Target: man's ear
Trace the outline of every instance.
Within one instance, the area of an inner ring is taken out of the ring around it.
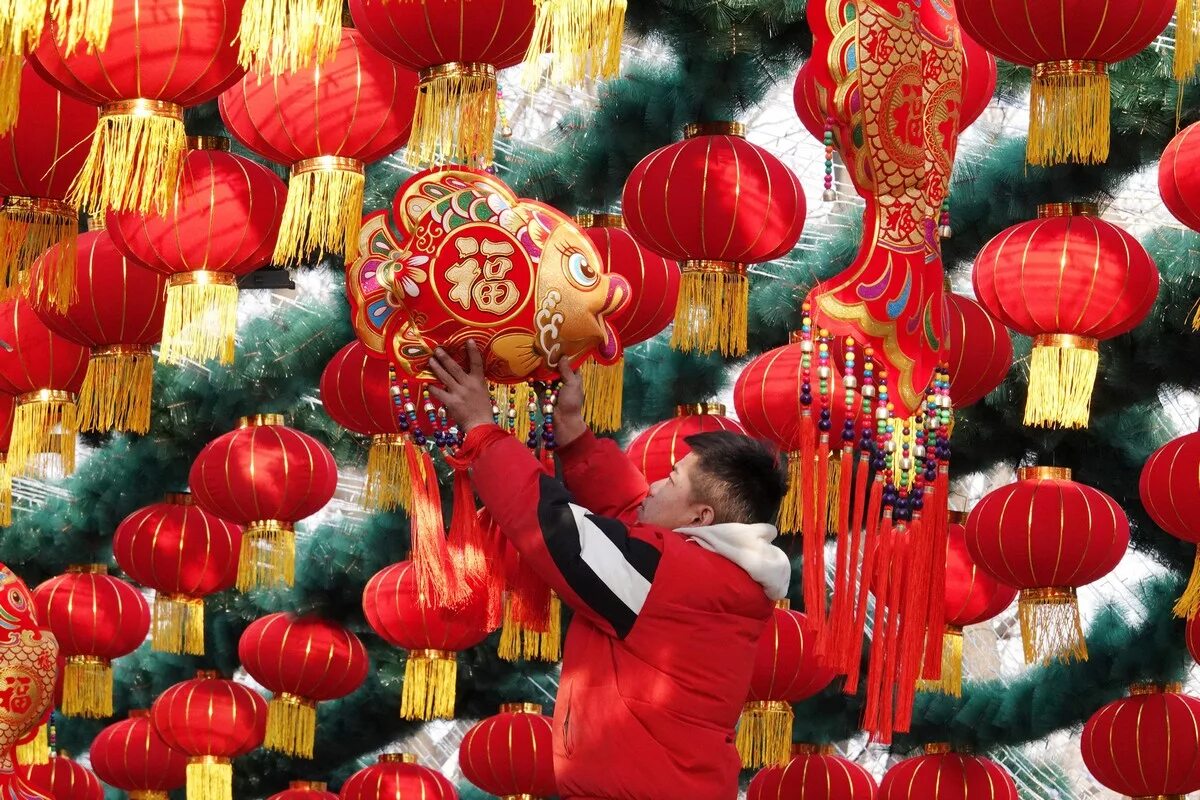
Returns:
[[[708,526],[713,524],[715,519],[715,511],[711,506],[702,504],[696,507],[695,512],[696,518],[694,524],[700,526]]]

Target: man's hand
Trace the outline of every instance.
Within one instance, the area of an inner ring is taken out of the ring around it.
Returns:
[[[562,381],[558,393],[555,408],[555,438],[558,446],[566,446],[584,433],[587,429],[583,416],[584,395],[582,378],[571,366],[567,357],[563,357],[557,362]]]
[[[429,387],[431,395],[444,406],[464,434],[474,427],[493,423],[492,400],[486,383],[482,357],[474,341],[468,340],[466,347],[469,369],[466,373],[442,348],[437,348],[429,362],[429,367],[442,385]]]

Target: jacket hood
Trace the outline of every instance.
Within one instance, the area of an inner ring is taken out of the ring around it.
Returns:
[[[787,597],[791,574],[791,566],[787,555],[778,547],[770,543],[779,535],[774,525],[766,524],[721,523],[716,525],[678,529],[677,531],[703,547],[737,564],[762,586],[765,592],[772,601]]]

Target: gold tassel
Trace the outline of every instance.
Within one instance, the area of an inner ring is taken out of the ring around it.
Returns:
[[[801,451],[789,451],[786,456],[788,479],[788,487],[779,509],[779,532],[786,534],[797,533],[802,530],[802,517],[804,504],[803,491],[803,457]]]
[[[273,257],[274,263],[290,267],[302,265],[327,254],[338,256],[350,261],[357,257],[357,245],[363,209],[364,185],[363,163],[354,159],[330,156],[323,156],[298,162],[292,166],[283,218]]]
[[[1097,164],[1105,162],[1109,154],[1110,136],[1109,127],[1111,96],[1106,64],[1094,61],[1056,61],[1036,65],[1031,90],[1029,132],[1027,142],[1027,161],[1031,164],[1043,166],[1065,163]]]
[[[15,125],[18,117],[22,68],[22,60],[19,56],[5,54],[0,56],[0,136],[7,134]]]
[[[164,214],[172,207],[187,147],[181,106],[157,100],[134,99],[103,106],[88,157],[70,191],[68,202],[97,216],[109,210]]]
[[[523,85],[529,92],[536,89],[543,73],[542,58],[547,53],[550,57],[548,76],[551,83],[560,86],[580,86],[593,79],[610,79],[618,76],[620,61],[620,51],[627,4],[626,0],[541,0],[538,4],[534,32],[524,60]]]
[[[7,454],[1,454],[0,459],[0,527],[6,527],[11,525],[13,520],[13,487],[12,478],[7,461]]]
[[[43,261],[43,269],[38,271],[38,278],[36,282],[28,281],[28,275],[20,276],[19,282],[26,297],[32,305],[55,310],[60,314],[66,315],[77,298],[75,283],[76,260],[73,253],[70,258],[64,258],[63,248],[45,254]]]
[[[1174,76],[1181,83],[1192,79],[1200,62],[1200,4],[1200,0],[1178,0],[1176,14],[1175,48],[1173,68]]]
[[[1074,588],[1021,589],[1018,605],[1019,615],[1026,664],[1060,662],[1087,661],[1088,655]]]
[[[1193,308],[1193,314],[1191,322],[1193,331],[1200,331],[1200,301],[1199,299]]]
[[[215,756],[190,757],[186,770],[186,800],[232,800],[232,766],[229,759]]]
[[[164,315],[164,330],[158,359],[164,364],[176,364],[188,359],[203,362],[214,358],[224,365],[234,361],[238,291],[236,277],[228,273],[205,271],[196,271],[172,275],[168,282],[167,299]]]
[[[81,431],[123,431],[143,434],[149,431],[154,362],[148,346],[130,345],[116,345],[93,350],[78,401],[78,420]]]
[[[491,65],[452,62],[421,71],[418,93],[411,134],[406,151],[406,160],[410,165],[423,166],[442,161],[453,163],[471,163],[477,158],[490,165],[494,159],[493,137],[497,116],[497,87],[495,71]]]
[[[161,652],[177,654],[204,655],[204,603],[202,598],[194,598],[183,595],[157,593],[153,610],[152,649]]]
[[[401,717],[408,720],[452,719],[454,714],[457,659],[453,652],[437,650],[413,650],[409,654],[406,664],[402,690]]]
[[[289,693],[280,693],[270,700],[268,710],[267,728],[264,744],[266,749],[309,759],[313,758],[317,714],[315,702]]]
[[[66,56],[70,56],[81,41],[85,43],[89,52],[96,51],[102,52],[106,48],[113,15],[113,0],[52,0],[49,13],[56,24],[57,40]]]
[[[771,765],[785,765],[790,760],[794,714],[790,704],[782,701],[751,701],[745,705],[736,731],[736,746],[744,768],[754,768]]]
[[[25,52],[36,48],[42,35],[48,8],[48,0],[4,0],[0,5],[0,55],[7,57],[15,57],[19,62],[23,57]]]
[[[240,42],[239,63],[249,71],[260,75],[271,76],[292,73],[326,63],[336,55],[340,44],[342,28],[342,3],[338,0],[248,0],[242,12],[238,38]]]
[[[363,507],[370,510],[386,510],[399,509],[410,510],[412,490],[405,449],[411,445],[403,434],[377,434],[372,437],[372,443],[368,453],[365,484],[362,502]]]
[[[79,215],[74,207],[65,202],[41,198],[10,196],[0,201],[0,255],[3,260],[0,272],[0,299],[8,299],[15,295],[20,276],[28,271],[36,259],[56,244],[61,245],[54,256],[60,264],[66,265],[66,269],[53,269],[61,277],[65,271],[73,283],[76,258],[76,242]]]
[[[1028,390],[1024,419],[1025,426],[1042,427],[1087,428],[1089,422],[1092,393],[1098,369],[1097,341],[1090,338],[1059,334],[1036,336],[1031,356]]]
[[[12,436],[7,458],[10,472],[13,477],[25,477],[43,479],[58,479],[72,474],[75,468],[76,434],[78,430],[75,398],[71,393],[55,390],[42,390],[17,397]]]
[[[964,639],[962,629],[955,626],[947,626],[943,636],[941,658],[941,678],[936,680],[922,679],[918,681],[918,690],[924,692],[939,693],[955,697],[962,697]]]
[[[244,530],[242,541],[236,586],[239,591],[247,592],[257,588],[281,586],[291,587],[294,583],[295,553],[294,526],[289,522],[274,520],[263,520],[250,523]]]
[[[828,458],[828,490],[825,511],[828,531],[837,531],[839,522],[841,482],[842,480],[840,454],[835,450]]]
[[[589,359],[580,368],[585,400],[584,415],[586,423],[596,432],[614,432],[619,430],[621,425],[624,363],[623,355],[617,362],[611,365],[601,364]]]
[[[167,791],[151,790],[131,790],[127,792],[129,800],[169,800],[170,796]]]
[[[515,384],[488,384],[495,406],[500,410],[501,426],[508,430],[520,441],[526,441],[530,430],[530,423],[528,406],[531,400],[532,389],[527,382]],[[513,416],[509,417],[510,403]]]
[[[681,264],[683,270],[671,341],[671,348],[682,351],[720,352],[724,356],[740,356],[747,352],[748,340],[749,285],[745,265],[720,261],[686,261]]]
[[[105,718],[113,715],[113,675],[110,663],[106,660],[90,656],[68,656],[66,660],[63,678],[63,698],[60,711],[66,716],[94,718]]]
[[[1198,548],[1196,558],[1186,587],[1173,609],[1174,617],[1192,619],[1200,612],[1200,548]]]
[[[42,723],[37,727],[33,739],[23,744],[16,745],[15,756],[18,764],[25,766],[43,765],[49,763],[48,727],[46,723]]]
[[[527,629],[517,621],[510,595],[505,597],[503,621],[497,654],[501,659],[512,662],[522,659],[554,663],[561,659],[561,599],[551,591],[550,597],[547,629],[543,632]]]

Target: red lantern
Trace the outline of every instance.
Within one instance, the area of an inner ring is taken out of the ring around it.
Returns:
[[[50,83],[101,109],[90,153],[70,196],[70,201],[97,215],[110,209],[165,213],[170,209],[181,173],[186,145],[182,109],[210,100],[242,76],[233,42],[244,0],[113,0],[113,25],[106,49],[72,53],[47,35],[30,55],[31,61]]]
[[[1089,771],[1096,780],[1114,792],[1136,798],[1181,798],[1200,789],[1200,732],[1195,721],[1200,717],[1200,700],[1182,693],[1180,684],[1159,685],[1147,683],[1131,686],[1130,696],[1110,703],[1094,713],[1084,726],[1080,742],[1083,760]]]
[[[378,762],[351,775],[342,786],[338,796],[343,800],[457,800],[458,796],[453,784],[440,773],[432,769],[419,765],[415,755],[406,753],[386,753],[381,755]]]
[[[769,764],[781,765],[787,763],[792,745],[793,703],[809,698],[826,688],[833,681],[834,673],[817,662],[816,637],[804,613],[790,609],[788,600],[781,600],[776,602],[772,619],[765,628],[758,644],[748,699],[737,728],[736,745],[744,767],[757,767]]]
[[[81,430],[148,432],[150,423],[154,362],[150,347],[162,338],[166,278],[129,260],[118,250],[106,230],[93,230],[78,238],[73,291],[62,294],[70,301],[63,307],[34,299],[32,305],[39,318],[51,331],[90,349],[90,357],[77,402],[78,425]],[[66,257],[61,244],[44,255],[31,267],[32,282],[47,281],[55,263]]]
[[[316,724],[316,703],[346,696],[359,687],[365,679],[368,667],[367,652],[357,636],[337,624],[312,616],[296,617],[282,612],[259,618],[246,628],[238,642],[239,659],[246,670],[256,681],[274,693],[269,705],[265,748],[312,759]]]
[[[193,679],[174,684],[156,699],[151,708],[151,719],[155,730],[168,746],[187,755],[186,780],[187,800],[232,800],[232,758],[249,753],[264,741],[268,705],[255,691],[235,681],[222,679],[216,671],[199,670]]]
[[[336,800],[339,796],[327,790],[327,783],[318,781],[289,781],[289,788],[270,796],[267,800]]]
[[[964,408],[977,402],[999,386],[1007,375],[1013,361],[1013,348],[1008,330],[980,304],[965,296],[947,292],[947,326],[948,346],[946,350],[950,380],[950,395],[955,409]]]
[[[277,584],[292,585],[294,581],[294,523],[320,511],[331,500],[337,485],[337,467],[329,450],[313,437],[284,425],[282,414],[265,414],[239,419],[238,428],[211,441],[194,460],[188,481],[197,504],[207,511],[244,527],[236,587],[241,591]]]
[[[1184,225],[1193,230],[1200,230],[1200,182],[1199,178],[1200,160],[1197,156],[1200,140],[1196,135],[1199,129],[1197,124],[1193,124],[1177,134],[1166,147],[1159,161],[1158,180],[1160,195],[1165,205],[1172,215]],[[1200,330],[1200,307],[1192,318],[1193,330]],[[1190,0],[1182,0],[1180,8],[1191,6]],[[1184,28],[1181,21],[1178,28]]]
[[[1015,224],[992,239],[976,257],[973,275],[975,294],[980,303],[1005,326],[1034,339],[1025,417],[1025,425],[1082,428],[1088,424],[1091,395],[1098,364],[1097,342],[1133,330],[1147,316],[1157,297],[1159,274],[1152,258],[1135,238],[1120,228],[1097,217],[1095,205],[1080,203],[1039,205],[1038,220]]]
[[[626,448],[626,453],[651,484],[668,477],[675,464],[691,451],[685,440],[690,435],[721,430],[745,433],[741,425],[725,416],[726,406],[712,402],[677,406],[675,418],[657,423],[639,434]]]
[[[531,703],[509,703],[500,706],[500,713],[482,720],[467,731],[459,747],[459,763],[465,777],[473,784],[487,793],[504,797],[521,797],[530,800],[543,800],[558,793],[554,774],[551,718],[542,714],[542,706]]]
[[[37,586],[33,595],[39,617],[55,636],[66,659],[60,710],[64,715],[103,718],[113,714],[111,661],[134,651],[146,638],[150,622],[148,605],[139,591],[127,582],[108,575],[104,564],[69,566],[66,574],[54,577]]]
[[[330,62],[289,75],[265,79],[250,73],[220,97],[222,119],[236,138],[259,155],[290,167],[291,174],[281,230],[273,255],[274,262],[291,266],[307,263],[310,256],[334,255],[349,260],[356,257],[362,213],[365,164],[397,150],[408,138],[412,119],[416,76],[399,68],[370,47],[363,34],[352,28],[344,28],[337,53]]]
[[[1147,460],[1142,470],[1139,484],[1140,500],[1153,521],[1167,533],[1184,541],[1200,545],[1200,505],[1196,501],[1200,491],[1200,433],[1191,433],[1179,437],[1158,448]],[[1200,549],[1185,591],[1174,608],[1175,616],[1193,619],[1200,610]]]
[[[104,794],[100,782],[92,771],[72,760],[67,753],[60,752],[43,764],[18,766],[21,777],[36,789],[57,800],[103,800]]]
[[[229,140],[217,137],[191,137],[173,207],[165,214],[109,213],[108,229],[117,247],[138,263],[168,277],[167,302],[160,361],[166,363],[217,358],[223,364],[233,363],[237,316],[237,279],[267,264],[278,237],[286,187],[267,167],[228,152]]]
[[[757,773],[751,781],[747,791],[747,800],[874,800],[878,790],[875,780],[864,767],[835,753],[832,746],[818,746],[798,744],[793,747],[791,760],[784,766],[768,766]]]
[[[1085,660],[1088,655],[1076,601],[1076,588],[1096,581],[1116,567],[1129,545],[1129,524],[1125,513],[1111,497],[1091,487],[1071,481],[1071,470],[1059,467],[1021,467],[1017,482],[994,490],[984,497],[968,516],[965,535],[969,555],[984,572],[1004,584],[1020,589],[1019,610],[1026,663]]]
[[[1200,614],[1187,621],[1185,635],[1187,647],[1194,661],[1200,664],[1200,621]]]
[[[181,753],[169,747],[152,725],[149,709],[130,710],[129,718],[106,727],[95,737],[89,749],[89,758],[96,775],[107,784],[127,792],[132,800],[167,800],[168,792],[183,787],[186,781],[187,758]]]
[[[401,716],[405,719],[453,718],[457,669],[456,652],[476,646],[487,636],[485,598],[478,595],[471,597],[466,606],[454,610],[437,607],[425,607],[419,600],[416,572],[411,561],[403,561],[387,567],[374,575],[363,591],[363,609],[368,623],[377,634],[394,646],[408,650],[401,705]]]
[[[159,502],[134,511],[118,524],[113,537],[112,547],[117,563],[134,580],[156,591],[153,611],[152,646],[156,651],[204,655],[204,597],[235,585],[242,533],[239,527],[195,506],[189,493],[171,493]]]
[[[1171,19],[1175,4],[1170,0],[1103,0],[1095,3],[1047,4],[1029,0],[1002,3],[997,0],[955,0],[958,19],[965,32],[999,58],[1033,69],[1027,160],[1040,166],[1061,163],[1101,163],[1107,159],[1109,150],[1110,93],[1107,66],[1133,56],[1154,41]]]
[[[709,123],[688,125],[684,141],[654,151],[635,166],[625,184],[622,201],[627,226],[638,241],[658,254],[680,261],[683,275],[672,336],[672,346],[685,351],[719,351],[724,355],[741,355],[747,351],[749,286],[746,273],[749,264],[773,260],[789,253],[800,237],[805,217],[805,199],[796,175],[769,152],[745,140],[745,127],[739,123]]]
[[[354,21],[372,47],[402,66],[419,74],[419,87],[407,160],[412,165],[427,165],[437,162],[466,164],[478,159],[489,164],[493,161],[493,135],[498,112],[496,72],[520,62],[532,38],[535,4],[530,0],[452,0],[436,3],[392,3],[388,0],[351,0],[349,7]]]
[[[986,758],[952,752],[950,746],[945,744],[930,744],[925,747],[926,754],[901,761],[890,768],[885,774],[879,788],[878,800],[1020,800],[1014,779],[1004,767]]]

